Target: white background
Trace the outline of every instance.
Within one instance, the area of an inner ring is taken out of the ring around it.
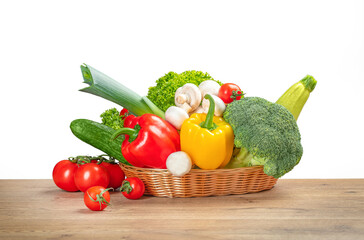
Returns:
[[[79,65],[87,63],[126,85],[142,95],[146,95],[149,86],[154,85],[154,81],[170,71],[200,70],[223,82],[235,82],[250,96],[258,96],[274,101],[289,87],[307,74],[313,75],[319,82],[304,108],[298,121],[301,131],[304,154],[300,164],[282,178],[362,178],[364,169],[363,85],[364,75],[364,6],[363,1],[136,1],[15,1],[0,2],[0,100],[1,108],[0,127],[1,155],[0,178],[50,178],[53,167],[58,161],[68,157],[83,154],[97,155],[101,152],[75,138],[69,128],[70,121],[77,118],[86,118],[99,121],[99,115],[106,109],[119,106],[98,97],[77,91],[84,87]]]

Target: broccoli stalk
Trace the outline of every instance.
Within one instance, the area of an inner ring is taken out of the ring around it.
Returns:
[[[246,148],[242,147],[243,148],[236,148],[232,157],[232,158],[226,167],[227,168],[231,168],[248,167],[253,166],[252,163],[253,155],[249,153],[249,152]]]

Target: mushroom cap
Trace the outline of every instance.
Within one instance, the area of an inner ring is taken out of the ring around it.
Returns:
[[[165,113],[165,120],[175,127],[176,129],[180,130],[181,128],[181,126],[184,121],[185,120],[189,118],[189,116],[186,111],[181,108],[174,106],[172,106],[168,108]]]
[[[215,95],[217,96],[220,88],[221,86],[215,81],[211,80],[207,80],[200,83],[199,88],[201,92],[202,100],[206,94]]]
[[[201,102],[201,93],[198,87],[192,83],[188,83],[182,86],[183,87],[178,88],[175,94],[175,105],[183,109],[188,113],[195,110],[200,104]]]
[[[204,110],[202,106],[199,106],[199,107],[194,110],[194,111],[189,113],[189,114],[198,113],[204,113]]]
[[[211,95],[211,96],[214,100],[215,104],[214,115],[217,116],[222,116],[226,108],[226,106],[222,99],[214,95]],[[202,108],[204,109],[204,113],[207,113],[210,105],[210,101],[207,99],[203,99],[202,104]]]
[[[189,155],[186,153],[182,151],[178,151],[170,154],[167,159],[166,162],[167,169],[175,176],[181,177],[182,176],[186,174],[191,170],[192,166],[192,161]]]

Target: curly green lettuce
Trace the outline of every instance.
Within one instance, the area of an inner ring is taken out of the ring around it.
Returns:
[[[213,80],[217,82],[221,85],[223,84],[219,81],[214,79],[207,73],[201,71],[197,71],[193,70],[191,71],[186,71],[179,74],[172,72],[167,73],[166,75],[160,78],[156,82],[156,86],[151,87],[149,88],[147,98],[150,100],[158,107],[165,112],[170,106],[175,106],[174,97],[175,93],[177,89],[187,83],[192,83],[198,86],[202,82],[208,80]]]
[[[102,124],[103,124],[116,130],[119,129],[123,127],[123,120],[121,116],[120,117],[120,113],[116,108],[112,108],[103,112],[100,116],[102,120]]]

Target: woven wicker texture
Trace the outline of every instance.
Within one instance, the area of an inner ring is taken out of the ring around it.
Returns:
[[[261,166],[250,167],[230,169],[204,170],[198,169],[192,169],[189,173],[182,177],[174,177],[168,170],[162,169],[157,169],[141,168],[120,164],[127,177],[139,177],[144,183],[146,188],[145,191],[145,195],[151,195],[159,197],[168,197],[172,198],[177,197],[199,197],[238,194],[243,194],[257,192],[270,189],[274,186],[277,181],[278,180],[265,174]]]

